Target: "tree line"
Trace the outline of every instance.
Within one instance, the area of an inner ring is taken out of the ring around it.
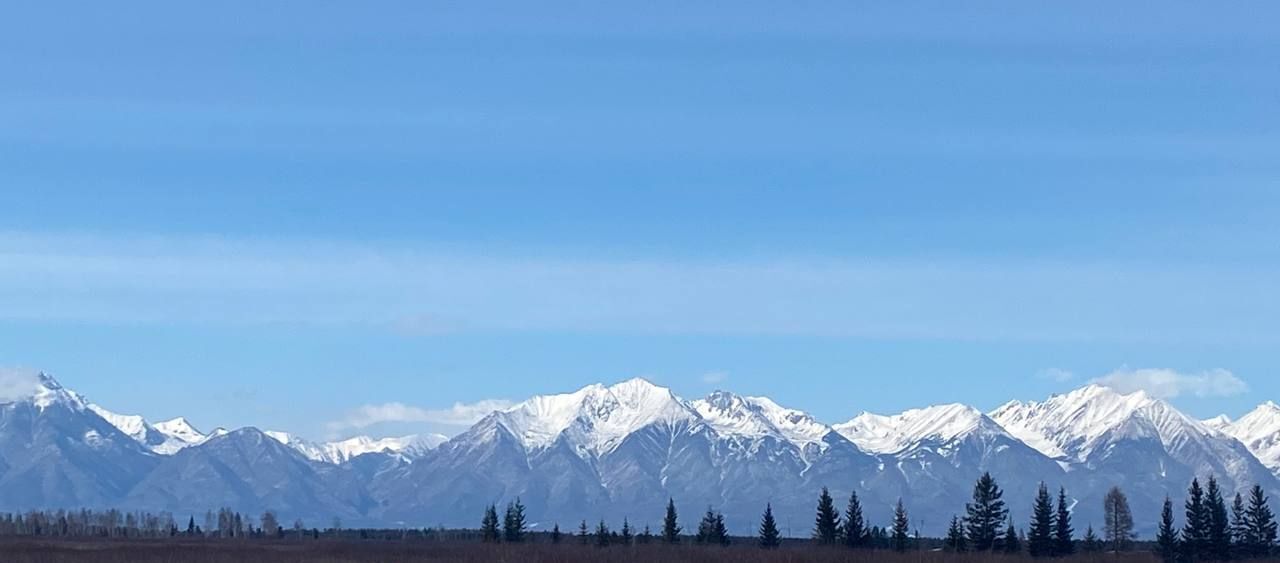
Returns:
[[[1067,490],[1060,486],[1055,496],[1044,482],[1039,485],[1028,522],[1021,528],[1016,525],[1007,507],[1002,489],[988,472],[976,480],[970,502],[966,503],[963,515],[953,516],[942,544],[946,551],[1024,553],[1036,558],[1065,557],[1078,552],[1127,551],[1135,540],[1133,514],[1123,490],[1113,486],[1103,498],[1103,536],[1098,536],[1090,522],[1081,538],[1077,540]],[[1186,562],[1268,557],[1276,553],[1277,524],[1261,486],[1253,486],[1246,499],[1237,493],[1229,509],[1216,479],[1210,476],[1205,487],[1193,478],[1185,505],[1185,518],[1181,529],[1175,526],[1172,499],[1165,498],[1155,545],[1157,553],[1167,562]],[[906,507],[899,498],[888,528],[868,524],[857,492],[852,493],[842,514],[826,486],[819,493],[811,541],[817,545],[858,549],[891,549],[897,551],[922,548],[919,531],[911,529]],[[584,519],[575,534],[578,543],[603,547],[658,542],[677,544],[685,542],[674,499],[668,500],[660,532],[652,533],[647,525],[638,533],[626,518],[619,530],[612,530],[603,519],[592,529]],[[481,538],[488,542],[524,542],[528,531],[522,503],[518,499],[508,504],[500,525],[496,505],[487,506],[481,526]],[[725,546],[731,543],[722,514],[708,507],[692,539],[696,544]],[[770,504],[766,504],[754,542],[763,549],[777,549],[783,540]],[[551,543],[560,543],[567,538],[556,523],[549,534]]]

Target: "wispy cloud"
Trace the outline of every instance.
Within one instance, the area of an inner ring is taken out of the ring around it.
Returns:
[[[0,402],[6,402],[31,397],[40,384],[38,371],[19,367],[0,367]]]
[[[473,424],[490,413],[510,407],[513,402],[503,399],[488,399],[470,403],[457,403],[446,409],[431,409],[408,405],[398,402],[363,405],[351,411],[342,419],[328,423],[329,430],[333,432],[365,428],[383,423],[427,423],[448,426],[467,426]]]
[[[1155,397],[1168,399],[1184,395],[1191,395],[1197,397],[1225,397],[1239,395],[1248,391],[1248,385],[1230,371],[1223,369],[1214,369],[1197,373],[1181,373],[1171,369],[1157,368],[1129,369],[1123,368],[1091,381],[1126,393],[1142,390]]]
[[[1059,383],[1066,383],[1075,380],[1076,376],[1073,372],[1062,368],[1051,367],[1043,369],[1036,373],[1036,377],[1040,379],[1047,380]]]
[[[884,260],[801,257],[690,259],[525,256],[466,249],[296,240],[51,235],[0,231],[0,320],[22,320],[148,324],[281,323],[364,326],[426,337],[458,331],[577,331],[676,334],[805,335],[961,340],[1280,340],[1273,319],[1280,315],[1280,301],[1271,298],[1280,272],[1204,270],[1141,270],[1132,265],[995,261]],[[1192,290],[1201,297],[1193,302],[1180,298]]]
[[[701,377],[701,381],[705,384],[712,385],[717,385],[723,383],[728,379],[729,375],[727,372],[719,370],[704,373]]]

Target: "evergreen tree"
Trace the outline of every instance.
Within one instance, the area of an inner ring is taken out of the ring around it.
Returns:
[[[1016,554],[1021,552],[1021,542],[1015,528],[1012,516],[1010,515],[1004,536],[1000,542],[1002,551],[1008,554]]]
[[[195,534],[195,530],[196,528],[194,520],[194,515],[190,516],[186,532],[187,535],[190,536]]]
[[[1132,514],[1125,494],[1117,487],[1112,487],[1104,498],[1104,532],[1112,550],[1116,552],[1126,550],[1133,537],[1133,530],[1134,524]]]
[[[715,511],[709,506],[707,510],[699,524],[695,538],[695,541],[700,544],[710,543],[713,539],[715,523]]]
[[[834,507],[833,500],[827,488],[823,487],[818,501],[813,538],[820,544],[830,545],[835,544],[838,536],[840,525],[838,512]]]
[[[984,473],[975,484],[973,492],[973,502],[966,505],[966,531],[969,547],[975,551],[990,551],[999,533],[999,528],[1005,521],[1007,513],[1001,490],[989,473]]]
[[[1054,525],[1054,546],[1053,553],[1057,556],[1068,556],[1074,554],[1075,550],[1073,537],[1074,531],[1071,521],[1071,514],[1068,508],[1065,487],[1060,487],[1057,503],[1056,515]]]
[[[1230,524],[1227,507],[1221,490],[1215,477],[1211,475],[1206,488],[1206,499],[1209,515],[1209,532],[1208,536],[1210,555],[1214,560],[1225,560],[1229,558],[1231,553],[1231,545]]]
[[[906,551],[909,545],[909,522],[907,512],[901,498],[899,498],[895,507],[893,521],[892,530],[890,538],[892,548],[896,551],[901,552]]]
[[[621,529],[619,538],[623,545],[631,545],[634,535],[628,520],[625,516],[624,521]]]
[[[498,519],[496,512],[496,506],[491,504],[486,508],[481,527],[481,537],[483,542],[498,542],[500,538]]]
[[[1166,497],[1163,506],[1156,539],[1157,551],[1160,556],[1165,562],[1170,563],[1178,559],[1180,550],[1178,536],[1174,522],[1172,499]]]
[[[944,541],[945,546],[949,551],[957,553],[962,553],[967,551],[967,543],[963,526],[958,516],[954,516],[948,529],[947,535]]]
[[[555,523],[551,532],[550,538],[553,544],[557,544],[561,543],[562,539],[562,534],[557,522]]]
[[[1033,516],[1028,530],[1027,543],[1028,553],[1033,557],[1046,557],[1052,555],[1054,543],[1053,533],[1054,521],[1054,513],[1051,498],[1047,486],[1042,482],[1038,489],[1036,499],[1033,505]]]
[[[678,524],[676,507],[675,507],[673,499],[669,499],[664,519],[662,535],[665,542],[671,544],[679,543],[681,528]]]
[[[1102,541],[1096,534],[1090,523],[1087,527],[1085,535],[1082,540],[1082,550],[1089,553],[1095,553],[1102,550]]]
[[[503,531],[503,537],[506,542],[518,543],[523,541],[526,528],[526,521],[524,513],[525,509],[518,496],[515,501],[508,504],[504,518]]]
[[[646,524],[643,529],[641,533],[637,538],[638,543],[645,544],[651,543],[653,535],[648,524]]]
[[[589,542],[589,533],[587,523],[582,519],[579,529],[578,534],[579,540],[582,545],[587,545]]]
[[[713,533],[712,540],[722,546],[728,546],[730,543],[730,539],[725,522],[723,514],[717,511],[713,526]]]
[[[1209,536],[1210,520],[1209,509],[1206,504],[1203,490],[1197,479],[1193,478],[1184,504],[1185,512],[1185,519],[1182,532],[1182,550],[1185,557],[1195,560],[1207,558],[1209,552]]]
[[[767,503],[765,511],[763,515],[759,531],[759,543],[762,548],[767,549],[777,549],[780,545],[780,535],[771,507],[771,503]]]
[[[852,548],[862,547],[866,544],[868,537],[861,505],[855,490],[851,495],[845,514],[842,532],[845,545]]]
[[[1268,505],[1268,500],[1262,488],[1255,484],[1250,491],[1249,503],[1246,512],[1247,525],[1252,543],[1247,549],[1252,557],[1270,557],[1277,538],[1277,525],[1272,512]]]
[[[1256,544],[1256,539],[1252,535],[1248,522],[1247,514],[1242,495],[1237,493],[1233,500],[1231,508],[1231,535],[1233,542],[1233,556],[1250,556],[1252,546]]]
[[[598,547],[606,547],[610,544],[611,538],[610,530],[603,519],[598,524],[595,535],[595,542]]]

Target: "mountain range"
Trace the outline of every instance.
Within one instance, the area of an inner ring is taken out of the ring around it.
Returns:
[[[225,505],[253,515],[271,508],[287,523],[297,519],[323,526],[336,517],[351,526],[476,526],[485,506],[521,497],[536,528],[603,519],[657,526],[667,498],[675,498],[688,525],[708,506],[723,512],[732,533],[751,534],[765,502],[770,502],[785,534],[808,535],[817,493],[825,485],[841,501],[856,490],[872,523],[887,523],[894,503],[901,497],[922,534],[940,534],[952,515],[962,511],[976,477],[988,471],[1000,482],[1016,521],[1025,521],[1038,483],[1067,488],[1077,528],[1102,526],[1101,498],[1112,485],[1127,492],[1141,533],[1150,535],[1165,495],[1180,499],[1191,477],[1215,475],[1229,493],[1259,484],[1273,495],[1280,492],[1280,407],[1269,401],[1235,422],[1223,416],[1201,422],[1142,392],[1126,394],[1094,384],[1038,402],[1011,401],[988,413],[960,404],[938,405],[890,415],[863,413],[833,426],[768,399],[720,391],[689,401],[643,379],[588,386],[570,393],[535,397],[488,415],[457,436],[419,435],[376,439],[362,436],[335,442],[312,442],[288,433],[247,428],[201,432],[183,417],[152,424],[139,416],[113,413],[41,374],[30,393],[0,401],[0,509],[111,507],[194,514]]]

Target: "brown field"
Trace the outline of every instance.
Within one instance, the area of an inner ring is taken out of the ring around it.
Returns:
[[[406,562],[517,562],[524,563],[643,562],[679,563],[718,562],[763,563],[769,562],[820,563],[875,561],[908,563],[954,561],[960,562],[1001,561],[1015,562],[1030,558],[996,555],[955,555],[939,552],[917,551],[900,554],[886,551],[854,551],[835,548],[819,548],[798,542],[775,551],[765,551],[746,544],[726,547],[647,545],[597,547],[572,544],[551,545],[546,544],[493,545],[459,541],[439,542],[424,541],[342,540],[291,541],[117,540],[44,540],[11,538],[0,540],[0,561],[11,563],[103,562],[108,563],[232,563],[260,561],[267,562],[327,563]],[[1105,554],[1075,556],[1071,562],[1153,563],[1157,560],[1148,553],[1134,552],[1118,556]]]

